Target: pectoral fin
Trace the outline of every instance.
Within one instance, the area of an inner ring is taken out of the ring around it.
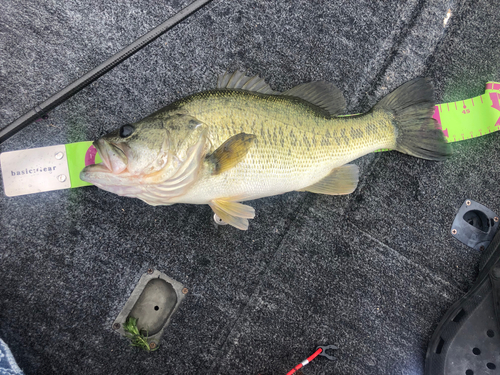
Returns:
[[[248,219],[253,219],[255,216],[255,211],[252,207],[236,202],[229,201],[222,199],[218,199],[216,200],[212,200],[209,204],[213,211],[225,222],[239,229],[244,230],[248,229]]]
[[[359,178],[359,169],[356,165],[348,164],[334,169],[330,174],[318,182],[298,191],[307,191],[320,194],[335,195],[344,195],[352,193],[356,188]]]
[[[241,133],[230,138],[226,141],[209,156],[208,155],[207,160],[212,166],[212,174],[219,174],[224,172],[233,167],[243,160],[251,147],[256,136],[251,134]]]

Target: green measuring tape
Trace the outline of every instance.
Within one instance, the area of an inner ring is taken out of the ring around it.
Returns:
[[[485,135],[500,130],[500,83],[494,82],[487,82],[486,87],[485,94],[473,98],[455,102],[440,104],[435,106],[435,111],[433,116],[439,124],[448,142],[456,142],[470,139]]]
[[[90,141],[35,149],[16,151],[0,154],[4,179],[4,188],[6,195],[11,196],[29,194],[37,192],[80,187],[92,185],[81,180],[79,176],[82,169],[87,165],[103,162]],[[500,130],[500,83],[494,82],[487,82],[485,94],[469,99],[436,105],[433,117],[449,142],[456,142],[479,137]]]
[[[80,173],[85,166],[102,162],[102,160],[94,146],[92,145],[93,141],[86,141],[84,142],[78,142],[65,145],[66,152],[68,163],[70,180],[71,182],[71,188],[87,186],[93,185],[80,179]]]

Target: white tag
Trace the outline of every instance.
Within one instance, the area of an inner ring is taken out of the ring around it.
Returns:
[[[10,197],[34,193],[70,188],[71,184],[68,167],[65,145],[54,146],[1,153],[0,160],[5,194]]]

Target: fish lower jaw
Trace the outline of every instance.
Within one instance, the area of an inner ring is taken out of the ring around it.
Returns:
[[[131,175],[126,170],[116,173],[111,170],[103,163],[86,166],[80,173],[80,180],[88,182],[100,187],[108,185],[131,185],[130,180]]]

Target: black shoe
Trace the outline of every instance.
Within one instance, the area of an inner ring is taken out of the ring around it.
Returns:
[[[500,232],[499,230],[481,258],[479,275],[471,290],[452,306],[442,319],[432,337],[426,354],[425,375],[476,375],[500,373],[500,307],[499,303],[500,289]]]

